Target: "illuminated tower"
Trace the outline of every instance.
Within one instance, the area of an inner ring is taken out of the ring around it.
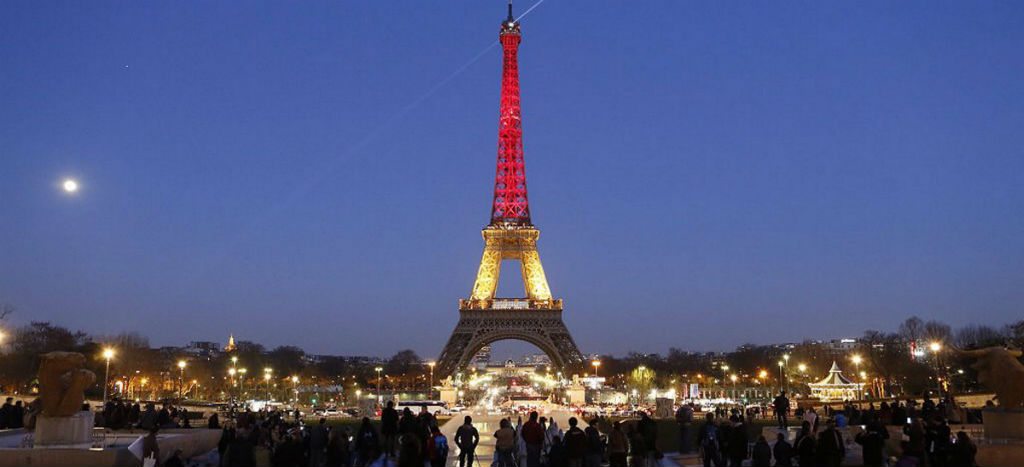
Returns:
[[[532,343],[549,355],[556,366],[574,369],[581,366],[583,359],[561,318],[562,300],[552,297],[536,246],[540,231],[532,224],[527,193],[519,83],[518,50],[522,38],[519,23],[513,16],[510,1],[507,19],[502,22],[499,36],[503,51],[503,65],[498,134],[497,163],[490,222],[483,230],[484,250],[470,297],[459,301],[460,320],[438,362],[440,374],[449,374],[466,366],[480,348],[498,340],[522,340]],[[501,263],[506,260],[519,261],[525,292],[523,298],[495,298]]]

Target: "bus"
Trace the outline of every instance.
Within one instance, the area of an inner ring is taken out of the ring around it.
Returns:
[[[395,409],[401,413],[406,407],[415,415],[419,415],[425,408],[430,414],[446,416],[450,416],[451,412],[448,408],[446,402],[434,400],[406,400],[397,403]]]

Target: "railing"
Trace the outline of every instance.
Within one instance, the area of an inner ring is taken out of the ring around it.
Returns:
[[[460,299],[459,304],[461,310],[562,310],[563,303],[561,299],[541,300],[533,300],[526,298],[496,298],[488,300]]]

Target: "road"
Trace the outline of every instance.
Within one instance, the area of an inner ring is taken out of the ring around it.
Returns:
[[[463,413],[457,414],[440,428],[449,441],[450,449],[448,466],[457,466],[460,452],[455,443],[455,433],[459,426],[463,424],[465,414],[473,417],[473,424],[480,433],[480,441],[476,451],[476,456],[479,461],[479,467],[489,467],[493,461],[494,447],[495,441],[493,435],[499,428],[500,420],[509,416],[489,411],[482,403]],[[542,416],[554,419],[563,431],[568,429],[568,419],[575,414],[556,406],[547,406],[539,410]],[[580,419],[580,428],[585,428],[586,424]],[[516,416],[512,418],[513,427],[516,423]],[[528,414],[523,414],[524,424]]]

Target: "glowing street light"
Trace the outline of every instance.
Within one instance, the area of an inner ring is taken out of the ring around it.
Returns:
[[[115,349],[108,347],[102,350],[102,355],[106,362],[106,366],[104,382],[103,401],[105,407],[108,395],[109,373],[109,368],[111,359],[115,356]]]
[[[428,363],[430,377],[429,392],[429,396],[432,400],[433,396],[433,389],[434,373],[434,369],[437,363],[432,361]]]
[[[186,360],[178,360],[177,365],[180,371],[179,376],[179,400],[183,399],[183,378],[184,370],[187,364]]]
[[[594,376],[597,377],[598,375],[598,370],[602,363],[600,360],[596,359],[592,361],[592,365],[594,368]]]
[[[805,374],[807,370],[807,365],[803,363],[799,363],[801,364],[798,364],[798,370],[803,374]]]
[[[381,390],[381,382],[382,384],[381,374],[384,368],[377,366],[375,370],[377,374],[377,398],[379,404],[383,404],[383,400]]]
[[[942,347],[941,343],[937,341],[934,341],[929,344],[929,348],[931,352],[936,353],[940,352],[942,348]]]

